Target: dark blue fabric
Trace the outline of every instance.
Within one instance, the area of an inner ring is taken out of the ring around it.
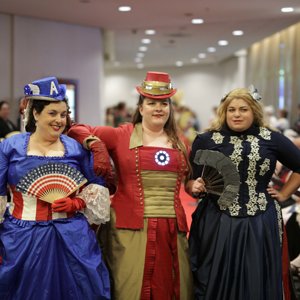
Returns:
[[[300,172],[300,151],[293,143],[279,132],[253,126],[243,132],[234,132],[225,126],[220,132],[210,131],[198,135],[193,144],[190,160],[193,170],[193,179],[201,176],[202,169],[193,162],[197,149],[207,149],[221,152],[235,163],[240,176],[240,189],[235,201],[236,211],[220,207],[217,196],[209,195],[201,201],[193,215],[191,229],[189,237],[192,270],[194,279],[196,299],[215,300],[282,300],[283,295],[282,286],[282,246],[280,240],[282,233],[280,229],[282,225],[281,218],[277,213],[274,199],[268,194],[267,189],[277,161],[279,161],[295,172]],[[251,211],[251,207],[254,203],[257,210]],[[266,205],[261,205],[261,199],[265,199]]]
[[[0,252],[3,256],[3,262],[0,266],[0,299],[27,300],[83,300],[110,299],[110,288],[108,272],[104,263],[93,231],[88,224],[84,216],[79,214],[72,218],[55,220],[46,222],[27,221],[15,219],[11,216],[7,216],[4,222],[0,227]]]
[[[99,247],[96,240],[95,234],[91,229],[84,216],[79,214],[73,218],[39,222],[20,220],[6,214],[4,223],[0,225],[0,255],[4,258],[0,268],[0,300],[8,299],[19,300],[82,300],[110,299],[110,290],[108,270],[104,264]],[[104,180],[94,175],[92,157],[78,142],[62,134],[60,139],[64,145],[65,153],[63,157],[48,157],[27,155],[27,151],[30,133],[25,133],[12,136],[0,143],[0,195],[6,195],[7,185],[15,186],[24,175],[33,168],[51,162],[65,163],[81,171],[89,183],[104,184]]]
[[[281,252],[276,211],[275,206],[270,206],[266,212],[257,216],[245,218],[235,218],[221,212],[217,208],[207,197],[198,206],[192,217],[193,219],[191,228],[189,241],[191,258],[191,263],[195,286],[195,298],[199,300],[201,299],[228,300],[282,300]]]

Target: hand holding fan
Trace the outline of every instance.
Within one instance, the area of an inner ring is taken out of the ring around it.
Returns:
[[[205,183],[205,186],[208,194],[212,194],[220,196],[218,202],[226,204],[233,201],[238,193],[240,184],[240,177],[236,168],[233,162],[221,152],[210,150],[197,150],[194,160],[194,163],[198,165],[202,170],[201,176]]]
[[[88,181],[85,178],[82,173],[75,168],[63,163],[46,163],[48,164],[41,165],[31,170],[24,176],[20,180],[16,187],[16,190],[22,193],[34,196],[44,201],[51,203],[56,200],[70,195],[77,190]]]

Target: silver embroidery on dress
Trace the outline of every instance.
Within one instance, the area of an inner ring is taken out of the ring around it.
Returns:
[[[223,141],[224,137],[221,133],[217,132],[214,132],[212,136],[212,140],[216,143],[214,144],[221,144]]]
[[[278,223],[279,233],[280,243],[282,244],[283,228],[283,222],[281,209],[279,204],[275,199],[274,201],[277,213],[277,217]]]
[[[270,159],[268,159],[266,158],[262,164],[261,163],[259,175],[262,176],[266,174],[266,172],[270,170]]]
[[[237,137],[231,137],[230,142],[234,146],[234,150],[232,154],[231,153],[230,158],[236,166],[236,167],[238,171],[238,166],[239,164],[242,160],[241,156],[242,150],[242,140]],[[231,216],[238,216],[241,208],[238,201],[239,197],[239,195],[237,195],[237,196],[232,203],[228,201],[228,203],[223,200],[222,202],[218,200],[218,204],[220,208],[220,210],[224,210],[228,209]]]
[[[259,151],[258,138],[254,136],[248,136],[247,139],[248,142],[251,143],[251,148],[250,152],[248,156],[249,160],[248,172],[248,176],[246,182],[248,186],[249,192],[249,202],[246,204],[247,210],[248,215],[255,215],[256,211],[259,209],[258,204],[258,197],[256,193],[256,189],[257,181],[255,178],[256,171],[257,167],[257,163],[261,157],[260,158]]]
[[[260,127],[259,129],[260,129],[259,135],[264,139],[266,140],[270,140],[271,138],[271,132],[268,128],[264,127]]]

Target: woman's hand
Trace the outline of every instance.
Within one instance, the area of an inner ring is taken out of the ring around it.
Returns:
[[[195,180],[189,180],[186,185],[186,191],[190,194],[197,197],[198,195],[203,194],[207,192],[205,187],[205,183],[203,179],[200,177],[199,177]]]
[[[271,197],[281,202],[286,200],[287,198],[286,196],[281,193],[281,192],[277,190],[272,187],[268,187],[267,190],[267,191]]]
[[[80,198],[76,198],[65,197],[67,198],[62,198],[54,201],[52,204],[52,208],[53,212],[64,212],[69,213],[73,212],[78,211],[86,207],[85,201]]]

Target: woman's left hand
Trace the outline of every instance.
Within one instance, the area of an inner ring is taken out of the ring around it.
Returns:
[[[268,187],[267,190],[267,191],[271,197],[279,201],[281,201],[281,202],[286,200],[286,198],[281,192],[277,190],[272,187]]]

